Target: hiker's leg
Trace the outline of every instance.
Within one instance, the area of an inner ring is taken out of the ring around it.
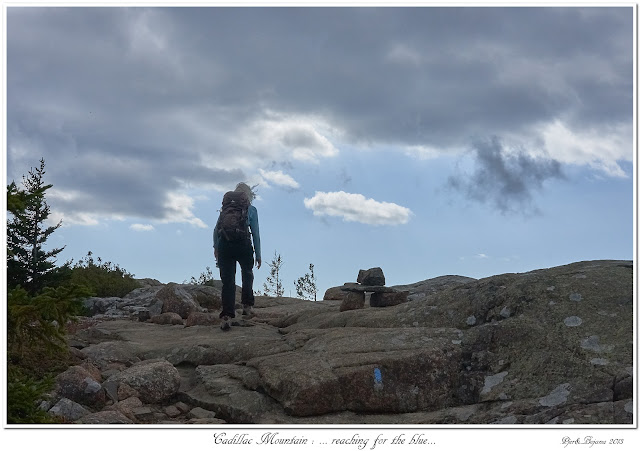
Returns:
[[[227,316],[231,318],[235,318],[235,291],[236,261],[230,249],[226,248],[221,245],[218,262],[220,271],[220,276],[222,283],[222,291],[221,295],[222,301],[222,311],[220,314],[220,318]]]
[[[253,291],[253,282],[254,278],[253,271],[254,260],[253,255],[253,248],[249,242],[248,245],[244,246],[239,257],[239,262],[241,267],[242,285],[242,295],[241,299],[243,305],[253,306],[255,302]]]

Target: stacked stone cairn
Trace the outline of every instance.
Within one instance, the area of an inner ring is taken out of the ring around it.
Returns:
[[[360,270],[357,279],[357,284],[346,284],[340,289],[347,293],[340,307],[340,311],[354,310],[364,308],[365,304],[365,294],[370,292],[370,298],[369,303],[370,307],[384,307],[396,305],[407,302],[409,291],[400,291],[390,287],[385,287],[385,277],[381,268],[377,267],[366,270]]]

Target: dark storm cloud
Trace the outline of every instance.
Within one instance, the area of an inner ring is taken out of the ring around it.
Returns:
[[[276,161],[282,163],[297,157],[319,162],[319,155],[334,155],[310,128],[295,123],[274,138],[255,127],[264,118],[318,116],[342,132],[342,139],[358,142],[448,149],[467,146],[472,137],[501,136],[505,134],[531,133],[531,127],[561,118],[577,130],[613,127],[632,118],[633,8],[192,8],[7,8],[7,94],[8,168],[10,178],[18,176],[44,156],[54,185],[64,190],[84,191],[91,201],[77,207],[129,215],[134,210],[150,218],[165,218],[167,193],[191,186],[227,187]]]
[[[542,190],[544,182],[554,179],[564,179],[565,177],[559,162],[548,158],[534,158],[529,156],[522,150],[516,153],[510,153],[506,151],[499,139],[495,137],[491,140],[475,143],[472,152],[474,159],[474,168],[471,174],[460,173],[450,177],[448,183],[449,187],[462,193],[472,200],[483,203],[487,203],[498,209],[502,213],[523,213],[528,214],[537,212],[533,197],[534,192]]]
[[[238,70],[230,87],[230,93],[260,99],[258,88],[266,88],[274,96],[265,100],[277,107],[295,110],[328,110],[356,138],[416,144],[449,145],[464,123],[462,140],[481,132],[487,134],[530,125],[531,121],[546,119],[555,114],[572,114],[576,120],[582,119],[611,121],[628,116],[632,103],[629,95],[632,81],[632,9],[602,10],[601,14],[586,14],[577,8],[482,8],[328,9],[226,11],[205,15],[211,26],[210,42],[198,50],[213,55]],[[606,63],[606,70],[618,75],[625,82],[614,86],[603,81],[600,67],[584,67],[588,63]],[[505,81],[503,75],[522,66],[523,73]],[[609,111],[598,117],[590,117],[589,108]],[[236,45],[222,48],[216,44],[226,37]],[[606,105],[600,105],[599,92],[605,92]],[[185,14],[191,17],[198,13],[189,9]],[[574,98],[579,98],[582,104],[578,110]],[[586,61],[577,59],[582,55],[591,56]]]

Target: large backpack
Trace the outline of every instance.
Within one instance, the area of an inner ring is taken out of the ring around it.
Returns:
[[[235,191],[230,191],[223,196],[222,207],[218,221],[217,226],[218,233],[220,237],[224,237],[228,241],[241,241],[249,238],[248,219],[248,215],[249,201],[247,197],[244,193]]]

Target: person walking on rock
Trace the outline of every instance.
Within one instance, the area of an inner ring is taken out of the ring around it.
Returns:
[[[235,317],[235,293],[236,263],[241,264],[242,290],[241,300],[243,307],[243,316],[250,316],[255,302],[253,291],[253,281],[254,251],[255,253],[255,264],[259,270],[261,266],[261,251],[257,209],[251,204],[256,196],[251,187],[244,183],[239,183],[234,191],[229,191],[224,195],[219,217],[213,232],[214,254],[220,273],[222,284],[222,310],[219,316],[222,320],[221,329],[227,332],[231,327],[231,319]]]

